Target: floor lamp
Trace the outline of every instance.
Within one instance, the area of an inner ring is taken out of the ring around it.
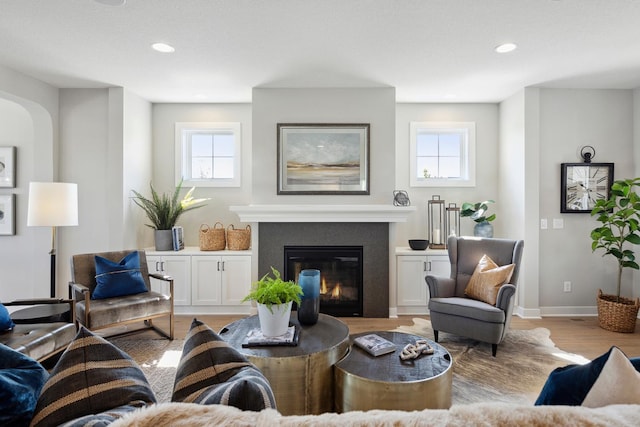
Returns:
[[[27,220],[27,226],[49,226],[52,230],[50,258],[51,258],[50,273],[50,293],[52,298],[55,298],[56,292],[56,227],[65,226],[78,226],[78,207],[77,184],[72,183],[30,182],[29,187],[28,211]]]

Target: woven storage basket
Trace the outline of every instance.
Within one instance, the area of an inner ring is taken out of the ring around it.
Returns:
[[[634,300],[620,296],[619,302],[616,302],[617,298],[615,295],[608,295],[604,294],[599,289],[597,298],[598,318],[600,327],[604,329],[616,332],[631,333],[635,332],[636,319],[640,306],[640,302],[637,298]]]
[[[251,241],[251,228],[248,224],[244,230],[236,230],[232,224],[227,227],[227,242],[229,250],[245,250],[249,249]]]
[[[208,224],[202,224],[199,231],[199,248],[203,251],[211,251],[224,250],[226,246],[225,230],[223,224],[217,221],[212,229]]]

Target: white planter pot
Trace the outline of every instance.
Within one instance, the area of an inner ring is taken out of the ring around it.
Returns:
[[[271,312],[266,305],[258,303],[257,306],[260,325],[263,335],[269,337],[279,336],[285,334],[289,324],[292,302],[286,304],[274,305],[271,306]]]

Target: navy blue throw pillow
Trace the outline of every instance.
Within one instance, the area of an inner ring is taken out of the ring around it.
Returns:
[[[557,368],[551,372],[538,398],[534,405],[557,405],[580,406],[598,378],[615,347],[611,347],[606,353],[584,365],[578,365],[574,364]],[[640,370],[640,359],[629,359],[636,370]]]
[[[4,305],[0,304],[0,332],[12,330],[15,325],[14,324],[7,309]]]
[[[92,299],[101,299],[129,295],[147,292],[147,288],[141,273],[139,255],[138,251],[134,251],[127,255],[118,263],[109,260],[99,256],[95,256],[96,278],[96,286],[91,296]]]
[[[7,346],[0,344],[0,426],[25,426],[29,424],[36,406],[37,400],[41,390],[49,376],[48,372],[35,360]]]

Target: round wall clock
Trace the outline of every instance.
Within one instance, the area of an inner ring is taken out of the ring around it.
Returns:
[[[610,188],[613,183],[614,167],[614,163],[563,163],[561,166],[561,213],[590,213],[598,199],[608,199],[610,194]]]

